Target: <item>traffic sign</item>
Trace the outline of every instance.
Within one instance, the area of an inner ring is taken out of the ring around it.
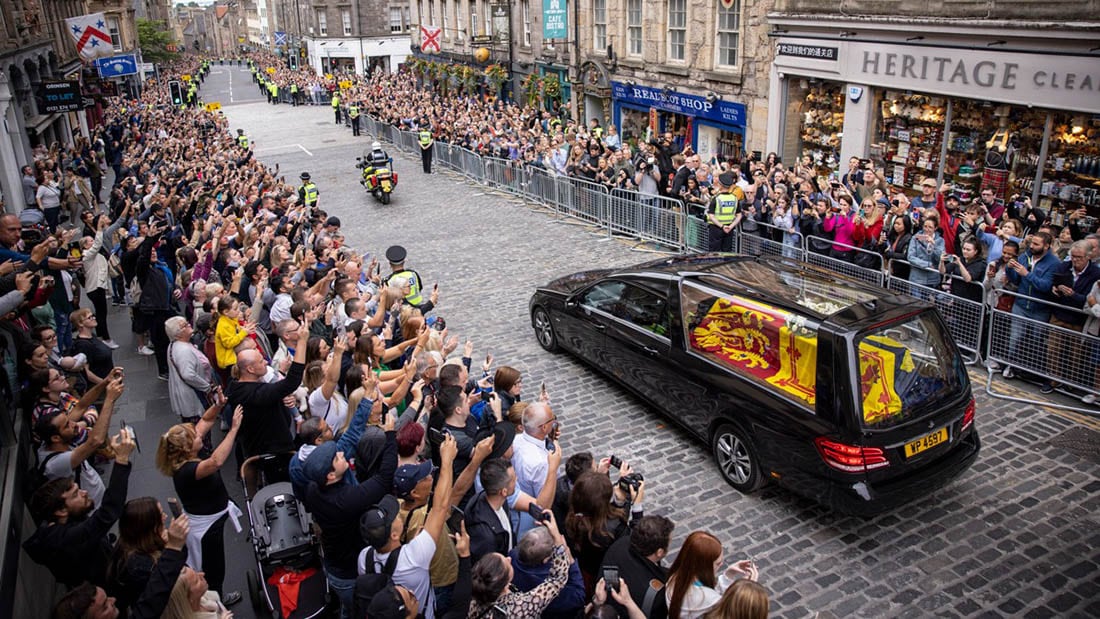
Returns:
[[[102,78],[111,78],[124,76],[138,73],[138,64],[134,54],[123,54],[105,58],[96,59],[96,63],[99,73]]]

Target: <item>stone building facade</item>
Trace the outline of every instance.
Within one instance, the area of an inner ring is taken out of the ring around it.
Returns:
[[[1067,213],[1084,207],[1100,221],[1100,0],[1045,2],[1036,0],[984,3],[962,0],[846,0],[841,5],[823,0],[778,0],[769,16],[776,52],[771,66],[767,147],[789,160],[802,156],[822,177],[843,175],[853,157],[875,167],[893,189],[915,193],[921,180],[930,177],[950,185],[964,203],[989,188],[1001,202],[1029,196],[1059,226]]]
[[[407,28],[408,1],[395,0],[358,0],[354,2],[343,0],[314,0],[307,5],[303,2],[301,9],[301,23],[306,32],[302,34],[307,54],[307,62],[319,73],[353,72],[360,75],[378,69],[393,72],[411,51]],[[395,15],[402,26],[397,29],[390,27]]]

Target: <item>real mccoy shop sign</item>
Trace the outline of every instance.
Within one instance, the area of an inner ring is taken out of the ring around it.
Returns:
[[[746,115],[746,108],[743,104],[725,101],[719,99],[711,100],[705,97],[677,92],[615,82],[611,82],[612,90],[612,97],[620,102],[699,118],[729,125],[744,126]]]

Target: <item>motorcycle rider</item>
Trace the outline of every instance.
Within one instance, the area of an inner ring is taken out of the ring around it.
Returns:
[[[377,140],[371,143],[371,151],[367,158],[371,165],[376,168],[381,167],[387,167],[392,168],[392,159],[385,150],[383,150],[381,145]]]

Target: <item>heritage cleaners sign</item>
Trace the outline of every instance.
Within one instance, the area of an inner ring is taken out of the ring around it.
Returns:
[[[1100,61],[1097,57],[940,48],[845,41],[840,43],[839,78],[853,83],[948,95],[1002,103],[1011,103],[1095,113],[1100,113]],[[777,68],[783,72],[785,64],[797,68],[799,60],[780,55],[776,59]],[[799,43],[794,39],[779,44]]]
[[[716,99],[712,101],[704,97],[668,90],[664,90],[616,82],[611,82],[613,98],[622,102],[695,117],[730,125],[741,126],[745,125],[746,109],[743,104]]]

